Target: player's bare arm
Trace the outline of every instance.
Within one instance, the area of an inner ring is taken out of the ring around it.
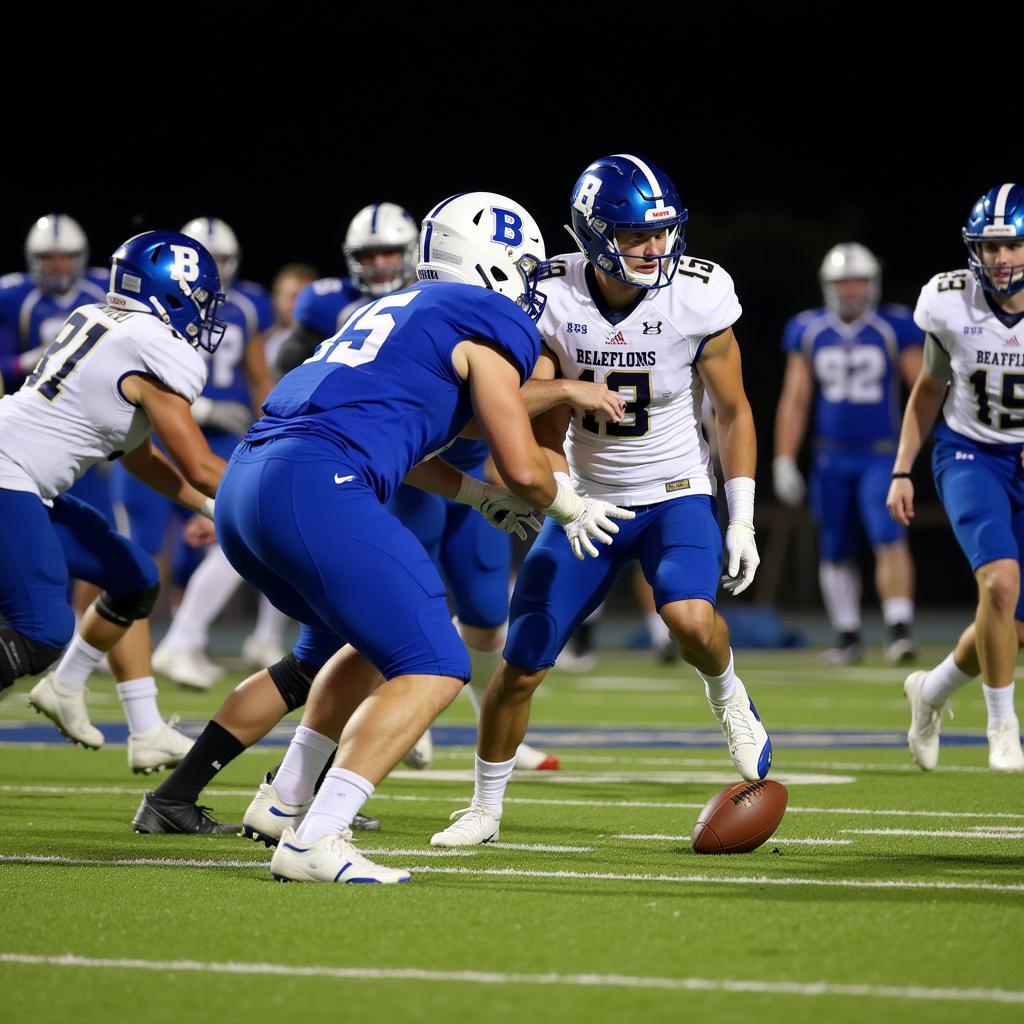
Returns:
[[[192,487],[209,497],[213,497],[227,464],[211,451],[200,429],[193,418],[187,401],[154,379],[136,374],[125,378],[121,385],[121,392],[128,401],[144,408],[155,431],[184,477]]]
[[[774,437],[774,458],[784,457],[795,458],[800,449],[806,430],[814,389],[814,381],[810,365],[802,354],[789,353],[776,415]]]
[[[255,417],[261,416],[261,408],[273,385],[269,368],[267,364],[264,343],[264,334],[260,332],[253,336],[244,349],[244,368],[250,392],[252,410]]]
[[[209,500],[208,496],[191,485],[182,474],[147,437],[138,447],[121,458],[121,464],[134,476],[157,492],[194,511],[199,512],[205,509]]]
[[[754,478],[756,467],[756,436],[752,412],[744,390],[739,347],[731,327],[711,336],[705,346],[697,367],[715,409],[721,462],[726,480],[738,477]]]

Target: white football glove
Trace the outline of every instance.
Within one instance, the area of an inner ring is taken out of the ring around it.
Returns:
[[[238,402],[226,400],[212,400],[204,396],[200,396],[192,403],[192,414],[197,424],[207,429],[224,431],[242,437],[253,423],[253,415],[248,406]]]
[[[775,494],[782,503],[790,507],[798,507],[803,503],[806,495],[806,484],[794,458],[790,456],[779,456],[774,459],[772,464],[773,486]]]
[[[526,526],[538,533],[542,525],[534,516],[535,508],[503,488],[489,484],[467,475],[463,476],[459,491],[454,500],[461,503],[470,505],[478,510],[492,526],[507,533],[516,535],[524,541],[527,537]]]
[[[613,535],[619,531],[618,525],[613,522],[613,518],[628,520],[635,518],[635,513],[598,499],[576,495],[567,474],[555,473],[555,480],[558,488],[555,499],[543,512],[557,521],[562,525],[574,555],[581,560],[587,555],[594,557],[599,556],[599,549],[593,545],[593,539],[609,546],[613,541]]]
[[[735,596],[746,590],[753,581],[760,560],[754,539],[753,516],[754,482],[751,478],[740,477],[726,481],[725,486],[729,511],[729,524],[726,531],[725,544],[728,568],[722,578],[723,589]]]

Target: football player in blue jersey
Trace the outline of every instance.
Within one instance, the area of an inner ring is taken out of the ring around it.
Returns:
[[[113,255],[109,289],[102,302],[88,302],[73,310],[23,386],[0,401],[0,607],[6,626],[0,630],[0,689],[21,676],[44,671],[71,641],[59,664],[33,687],[28,700],[73,741],[96,749],[104,738],[89,722],[85,704],[84,680],[108,650],[129,725],[128,761],[140,772],[177,763],[192,743],[160,718],[149,660],[148,616],[158,593],[158,573],[151,557],[115,531],[94,508],[67,493],[76,479],[100,461],[118,459],[148,484],[187,507],[213,517],[212,496],[226,464],[208,449],[188,409],[205,382],[206,364],[197,349],[214,349],[224,326],[216,317],[220,296],[218,271],[210,255],[184,236],[171,232],[148,232],[127,241]],[[85,615],[78,635],[66,597],[68,574],[93,582],[102,592]],[[150,429],[162,437],[175,464],[151,447]]]
[[[255,283],[238,279],[240,248],[233,230],[221,219],[202,217],[186,223],[181,232],[199,241],[216,259],[226,298],[219,315],[226,325],[220,345],[208,356],[209,374],[202,394],[193,405],[192,412],[212,450],[225,460],[248,428],[271,386],[263,352],[262,335],[272,322],[273,313],[265,290]],[[174,579],[185,590],[167,635],[153,653],[153,668],[180,684],[199,689],[209,688],[224,673],[205,653],[209,627],[241,582],[214,544],[202,558],[179,538],[184,512],[124,472],[117,479],[132,535],[155,558],[163,549],[170,523],[177,527],[174,543]],[[276,649],[265,659],[267,643],[261,638],[258,662],[265,665],[284,655],[279,640],[285,621],[272,611],[262,617],[272,623],[269,640]],[[252,636],[245,642],[252,648]]]
[[[898,433],[901,382],[912,388],[920,368],[923,336],[905,307],[879,304],[881,272],[877,258],[861,244],[841,243],[828,251],[818,272],[826,306],[801,313],[786,325],[782,343],[788,358],[775,423],[774,489],[779,500],[793,508],[803,503],[807,489],[796,461],[814,405],[814,458],[810,481],[812,510],[818,526],[821,555],[819,583],[827,612],[839,641],[822,655],[826,665],[857,662],[862,658],[860,597],[861,579],[857,562],[861,527],[868,537],[875,557],[875,582],[888,632],[885,656],[892,664],[911,660],[917,655],[910,633],[913,619],[914,570],[904,530],[886,514],[885,501]]]
[[[352,644],[338,657],[370,664],[385,680],[350,718],[341,736],[336,761],[296,831],[284,829],[271,868],[278,878],[335,882],[403,882],[410,874],[371,863],[352,845],[349,825],[374,788],[461,689],[471,672],[466,650],[449,618],[440,576],[422,546],[383,505],[403,478],[478,509],[506,529],[521,531],[537,508],[564,527],[566,545],[583,557],[618,532],[612,518],[632,518],[606,501],[582,498],[555,478],[529,427],[529,402],[519,390],[532,371],[541,347],[534,320],[542,308],[536,282],[544,254],[540,231],[525,208],[491,193],[466,193],[441,202],[423,222],[417,285],[379,298],[356,312],[308,361],[281,380],[265,403],[264,412],[234,454],[218,495],[217,534],[230,562],[288,614]],[[489,443],[499,473],[513,493],[482,483],[433,457],[475,419]],[[315,683],[300,729],[330,737],[321,725],[319,697],[344,683],[331,664]],[[561,390],[556,382],[542,382],[538,392],[548,398]]]
[[[905,527],[914,516],[913,464],[941,409],[931,461],[936,485],[957,539],[973,570],[979,590],[976,615],[951,652],[936,668],[910,674],[903,685],[912,710],[907,743],[916,762],[927,771],[938,763],[942,713],[952,693],[980,674],[988,716],[989,767],[997,771],[1024,772],[1019,720],[1014,709],[1014,679],[1018,650],[1024,641],[1024,603],[1020,583],[1020,565],[1024,544],[1024,273],[1024,186],[1005,182],[988,190],[974,203],[962,232],[970,269],[937,274],[923,287],[913,318],[926,335],[923,368],[907,403],[887,503],[893,517]]]

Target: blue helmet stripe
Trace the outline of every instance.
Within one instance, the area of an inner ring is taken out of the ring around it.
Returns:
[[[380,204],[374,204],[372,209],[370,230],[372,235],[377,233],[377,220]]]
[[[432,219],[446,206],[455,200],[469,193],[458,193],[440,202],[428,215],[428,219]]]
[[[432,222],[428,218],[423,238],[422,250],[422,262],[429,262],[430,254],[430,244],[433,226]]]

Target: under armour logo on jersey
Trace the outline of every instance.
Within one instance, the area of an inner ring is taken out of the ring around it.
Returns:
[[[195,281],[199,276],[199,254],[194,248],[173,244],[169,247],[174,255],[174,263],[170,270],[170,279],[188,282]]]
[[[661,332],[662,322],[660,321],[650,324],[646,321],[642,323],[644,328],[643,333],[645,335],[660,335]]]
[[[491,240],[517,248],[523,244],[523,219],[514,211],[498,208],[492,208],[492,212],[495,218],[495,230]]]
[[[339,485],[350,481],[354,479],[354,475],[341,476],[340,474],[334,474],[334,482]]]

